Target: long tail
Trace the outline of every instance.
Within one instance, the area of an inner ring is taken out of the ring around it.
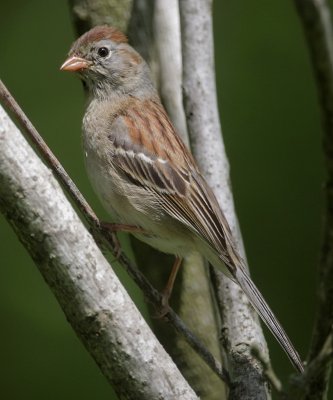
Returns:
[[[243,267],[238,265],[234,272],[235,278],[249,299],[252,305],[285,351],[294,367],[301,373],[305,371],[301,360],[298,354],[284,330],[259,291]]]

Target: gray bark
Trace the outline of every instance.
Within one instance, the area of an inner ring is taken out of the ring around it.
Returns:
[[[78,217],[50,171],[40,160],[0,106],[0,209],[12,226],[20,240],[29,252],[62,308],[68,320],[79,337],[119,396],[126,399],[198,399],[186,382],[169,356],[156,339],[124,289],[93,239]]]
[[[195,157],[208,182],[213,189],[230,226],[237,243],[240,254],[245,258],[245,253],[233,202],[229,173],[229,166],[222,138],[217,102],[214,62],[211,0],[179,0],[180,8],[182,39],[183,67],[183,89],[184,101],[191,146]],[[262,366],[251,353],[251,347],[256,344],[265,360],[269,358],[267,346],[260,327],[257,316],[240,288],[218,272],[213,272],[216,290],[222,321],[222,343],[224,350],[224,362],[231,376],[231,380],[237,383],[232,389],[229,396],[233,399],[268,399],[270,395],[263,374]]]
[[[153,28],[156,59],[159,66],[158,84],[159,88],[159,93],[163,103],[177,131],[185,143],[189,144],[185,115],[182,98],[182,62],[181,45],[180,26],[178,0],[156,0],[154,7]]]
[[[117,28],[123,26],[127,23],[130,43],[136,48],[150,65],[163,102],[176,128],[184,141],[188,144],[185,116],[182,101],[182,75],[179,9],[177,0],[133,0],[131,19],[127,20],[127,14],[124,9],[121,17],[116,20],[112,15],[105,16],[105,22],[100,14],[98,20],[90,18],[88,30],[98,22],[107,23],[109,19],[116,23]],[[216,358],[220,360],[220,355],[217,336],[218,332],[206,268],[203,259],[196,253],[184,259],[171,300],[172,307],[203,342]],[[165,322],[154,318],[152,324],[154,331],[187,379],[198,394],[207,400],[221,400],[224,389],[224,384],[191,347],[187,343],[183,336],[174,331],[170,326],[166,326]],[[130,238],[137,262],[144,274],[160,291],[167,281],[174,259],[161,254],[134,238]],[[91,6],[93,16],[95,11],[94,1],[76,0],[76,5],[72,12],[76,15],[75,22],[77,32],[84,21],[80,21],[80,14],[76,11],[83,8],[87,14]],[[154,307],[150,307],[151,314],[155,313]]]
[[[182,98],[182,63],[180,21],[178,0],[155,0],[153,26],[154,35],[155,55],[159,73],[157,79],[161,99],[177,131],[187,145],[189,144],[185,115]],[[218,343],[218,330],[207,269],[204,259],[198,253],[189,254],[183,261],[174,296],[177,296],[177,312],[188,325],[190,329],[198,335],[217,359],[221,359]],[[176,335],[172,341],[165,338],[166,347],[184,375],[198,394],[205,400],[223,400],[225,391],[223,383],[202,361],[185,342],[181,335]],[[163,327],[157,325],[157,334],[162,331]]]

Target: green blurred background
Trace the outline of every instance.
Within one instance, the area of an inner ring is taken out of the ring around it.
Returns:
[[[231,165],[232,181],[236,204],[253,277],[304,358],[309,344],[316,302],[316,269],[320,249],[324,172],[321,145],[322,134],[315,88],[303,35],[292,1],[241,0],[237,1],[223,0],[214,3],[216,71],[223,132]],[[0,215],[0,313],[1,317],[0,344],[0,399],[11,399],[112,399],[110,387],[73,333],[56,302],[33,263],[5,220]],[[14,1],[0,0],[0,75],[30,118],[99,215],[104,215],[87,181],[81,153],[80,130],[84,101],[80,82],[71,75],[58,71],[74,38],[67,1],[18,0]],[[290,364],[272,337],[268,334],[271,357],[277,372],[284,381],[292,371]],[[142,298],[133,284],[128,283],[134,298]],[[123,281],[130,280],[121,272]]]

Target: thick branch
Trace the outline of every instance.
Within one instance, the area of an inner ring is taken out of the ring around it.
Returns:
[[[160,96],[165,107],[177,131],[185,143],[189,144],[185,115],[182,98],[182,65],[181,42],[179,12],[178,0],[170,0],[166,2],[163,0],[155,0],[153,24],[155,52],[159,69],[158,83]]]
[[[178,0],[155,0],[154,6],[153,27],[154,54],[158,68],[157,80],[161,99],[175,127],[185,143],[189,144],[185,115],[182,98],[182,65],[180,21]],[[221,359],[218,340],[218,329],[207,269],[203,257],[196,253],[191,253],[183,260],[172,298],[173,304],[181,318],[186,321],[191,330],[196,333],[210,350],[216,358]],[[185,342],[182,336],[166,332],[165,327],[157,321],[153,321],[155,331],[162,342],[196,392],[205,400],[222,400],[225,389],[222,382],[215,376]],[[165,286],[166,278],[161,269],[159,276],[164,280],[159,287]],[[169,265],[165,265],[165,270],[169,273],[171,262],[168,258]],[[147,271],[149,266],[145,265],[145,271]]]
[[[182,77],[180,28],[178,0],[134,0],[131,17],[128,30],[130,41],[152,67],[162,100],[173,122],[184,141],[188,143],[185,115],[182,102]],[[221,359],[218,344],[218,331],[214,313],[207,272],[202,257],[196,253],[183,260],[183,264],[178,276],[172,298],[172,306],[190,328],[205,344],[217,359]],[[221,395],[225,392],[224,386],[220,379],[194,351],[181,334],[175,334],[171,326],[166,328],[165,321],[153,319],[152,324],[155,333],[163,345],[179,367],[182,373],[199,395],[208,400],[222,399]],[[131,236],[131,242],[138,265],[148,279],[153,283],[156,288],[164,288],[173,262],[172,258],[161,254]],[[75,21],[77,30],[85,21],[80,21],[80,17],[76,11],[77,7],[86,9],[93,6],[94,1],[75,0],[76,8],[71,8],[76,17]],[[91,19],[92,25],[85,25],[88,30],[96,23]],[[117,26],[124,25],[123,21],[117,19]],[[108,15],[105,21],[112,19],[113,15]],[[155,312],[151,306],[151,313]]]
[[[217,104],[215,81],[211,8],[211,0],[180,0],[180,7],[182,38],[184,103],[193,152],[201,168],[214,191],[225,214],[237,241],[240,253],[244,256],[244,250],[235,212],[229,180],[229,167],[222,139]],[[231,374],[231,379],[238,382],[230,398],[236,399],[266,399],[268,395],[266,385],[262,375],[262,367],[251,353],[251,346],[255,343],[268,360],[268,350],[257,317],[241,289],[229,280],[214,272],[214,280],[216,284],[218,299],[223,321],[222,332],[222,339],[225,350],[226,361]]]
[[[329,7],[325,0],[295,0],[297,10],[302,23],[315,75],[320,102],[321,114],[324,131],[324,152],[326,157],[327,177],[325,190],[326,196],[326,207],[324,223],[324,235],[319,268],[318,305],[316,318],[308,360],[309,364],[316,359],[321,351],[327,338],[331,335],[333,322],[333,30]],[[301,398],[308,399],[326,399],[329,379],[332,366],[331,358],[316,375],[312,377],[308,376],[308,394]]]
[[[68,320],[82,341],[120,397],[128,399],[176,398],[197,399],[196,395],[188,385],[162,347],[157,341],[118,280],[112,269],[64,195],[59,185],[49,170],[39,159],[0,106],[0,208],[31,255],[59,302]]]
[[[15,115],[19,123],[28,136],[37,146],[40,153],[45,161],[56,175],[65,188],[67,192],[81,211],[101,244],[105,244],[115,255],[116,253],[113,241],[113,237],[109,230],[105,231],[100,229],[98,219],[71,179],[28,119],[0,80],[0,98]],[[215,359],[196,337],[185,325],[182,321],[171,308],[166,316],[167,321],[184,337],[186,341],[222,380],[228,381],[228,376]],[[143,292],[147,300],[157,308],[161,305],[161,294],[155,290],[149,282],[136,267],[124,254],[119,254],[118,260],[139,287]]]

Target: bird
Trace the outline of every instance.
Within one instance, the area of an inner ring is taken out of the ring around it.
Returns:
[[[129,45],[126,35],[116,28],[104,25],[95,27],[85,33],[73,43],[66,59],[59,69],[78,73],[87,91],[88,97],[82,127],[86,169],[91,183],[107,212],[113,216],[118,229],[131,232],[134,236],[158,250],[175,256],[175,262],[164,292],[164,304],[167,304],[182,258],[193,251],[199,251],[209,263],[222,272],[241,287],[250,302],[277,340],[298,372],[303,373],[304,369],[301,359],[284,330],[250,277],[243,260],[238,252],[228,223],[212,190],[209,186],[190,152],[176,131],[162,104],[152,80],[148,65],[136,50]]]

